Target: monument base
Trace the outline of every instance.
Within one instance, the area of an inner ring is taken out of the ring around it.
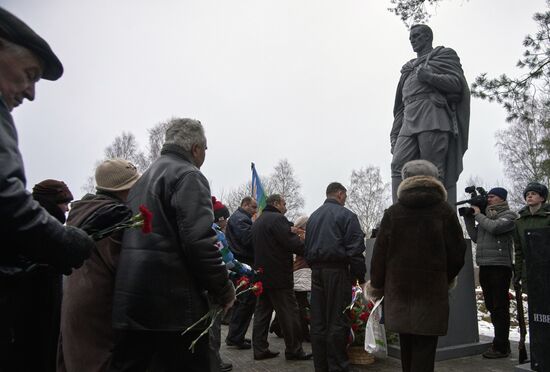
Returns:
[[[435,361],[439,361],[458,358],[482,354],[484,352],[488,349],[491,343],[489,342],[476,342],[478,343],[465,344],[449,346],[437,348],[436,352]],[[388,345],[388,355],[395,358],[400,359],[400,350],[399,346],[392,345]]]
[[[515,372],[522,372],[529,371],[533,372],[533,370],[531,368],[530,362],[528,362],[523,364],[515,366],[514,371]]]

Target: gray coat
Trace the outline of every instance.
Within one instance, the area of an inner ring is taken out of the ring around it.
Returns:
[[[519,217],[516,212],[509,210],[507,203],[503,203],[498,205],[488,207],[485,215],[480,213],[475,216],[469,216],[465,217],[466,228],[471,239],[477,244],[476,253],[476,263],[480,266],[503,266],[512,267],[513,239],[513,233],[515,226],[515,220]]]

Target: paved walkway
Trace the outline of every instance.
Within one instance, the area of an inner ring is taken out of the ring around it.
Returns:
[[[282,352],[279,356],[270,360],[254,361],[252,350],[238,350],[234,348],[226,346],[224,341],[227,333],[227,326],[222,326],[222,344],[221,353],[224,361],[232,363],[234,367],[232,371],[241,372],[259,372],[268,371],[301,372],[314,371],[313,365],[313,361],[286,361],[284,357],[284,343],[282,339],[270,334],[268,341],[269,341],[271,350]],[[517,343],[512,343],[512,353],[508,359],[488,360],[481,357],[481,355],[438,362],[435,365],[435,371],[441,371],[460,372],[464,371],[471,372],[490,372],[513,371],[514,366],[518,364]],[[401,371],[400,361],[393,358],[388,358],[384,360],[378,360],[373,364],[369,366],[353,366],[351,370],[354,372],[365,371],[380,372],[391,371]],[[303,346],[306,352],[311,352],[311,345],[305,342]],[[250,337],[250,331],[247,337]]]

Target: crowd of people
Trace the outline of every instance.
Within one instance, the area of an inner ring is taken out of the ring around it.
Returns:
[[[226,346],[242,350],[252,349],[254,360],[277,358],[280,352],[269,349],[268,332],[275,331],[284,338],[286,361],[312,361],[316,371],[349,371],[347,351],[350,324],[343,310],[350,304],[353,283],[363,286],[368,300],[384,299],[384,319],[387,330],[399,333],[403,371],[433,371],[438,337],[447,334],[450,292],[464,263],[466,244],[456,212],[449,204],[439,168],[424,159],[404,163],[395,203],[385,211],[378,229],[371,263],[365,260],[365,235],[355,214],[345,207],[348,190],[336,181],[325,187],[326,201],[310,215],[289,222],[284,196],[277,194],[270,195],[262,212],[253,196],[244,197],[239,208],[231,214],[223,202],[211,196],[209,182],[200,170],[206,158],[207,140],[203,126],[197,119],[175,118],[168,122],[160,157],[142,174],[126,159],[111,159],[100,163],[95,172],[95,192],[75,201],[65,182],[47,179],[27,191],[25,174],[11,111],[26,99],[33,100],[38,79],[57,80],[63,73],[62,64],[45,41],[14,15],[0,8],[0,173],[1,229],[4,243],[0,255],[0,370],[13,371],[97,372],[102,371],[230,371],[233,366],[220,358],[222,317],[213,318],[208,337],[202,337],[210,322],[196,323],[214,308],[230,312]],[[550,226],[550,210],[547,187],[533,181],[524,190],[526,205],[518,214],[509,209],[506,190],[498,186],[489,191],[486,211],[472,205],[473,213],[464,217],[468,233],[477,246],[476,256],[485,301],[495,328],[495,338],[485,357],[497,358],[509,356],[509,282],[526,287],[525,229]],[[151,231],[128,229],[91,239],[98,226],[127,220],[145,205],[153,216]],[[237,298],[234,277],[257,276],[263,284],[263,292],[258,297],[250,290]],[[302,342],[311,342],[312,353],[304,352]],[[253,318],[252,340],[245,337]],[[370,267],[370,281],[365,283],[367,263]]]

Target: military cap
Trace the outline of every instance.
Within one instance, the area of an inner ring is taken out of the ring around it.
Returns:
[[[0,7],[0,37],[5,39],[11,42],[26,48],[31,51],[40,59],[43,64],[43,71],[42,78],[48,80],[57,80],[63,73],[63,66],[46,41],[37,34],[27,25],[13,14]]]

